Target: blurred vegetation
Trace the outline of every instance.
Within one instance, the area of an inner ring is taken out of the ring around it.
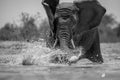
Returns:
[[[114,17],[112,16],[114,15],[105,15],[102,20],[100,25],[99,26],[100,41],[103,42],[108,42],[106,43],[111,42],[120,42],[120,37],[117,36],[117,34],[118,34],[120,30],[116,29],[119,27],[120,29],[120,26],[116,25],[118,24]]]
[[[45,39],[47,35],[49,29],[48,27],[48,23],[46,19],[42,21],[42,22],[38,27],[35,23],[36,19],[36,17],[31,16],[27,13],[21,13],[21,19],[22,25],[20,26],[16,25],[12,23],[6,23],[0,30],[0,41],[9,41],[7,40],[12,41],[28,41],[35,40],[39,40],[39,38],[43,38]]]
[[[117,28],[114,29],[114,30],[116,33],[117,37],[119,37],[120,39],[120,23],[119,23]]]
[[[6,23],[0,30],[0,41],[27,41],[36,40],[34,41],[41,39],[39,38],[47,39],[50,29],[49,30],[49,25],[47,19],[42,20],[42,22],[38,27],[35,23],[36,19],[36,17],[31,16],[27,13],[21,13],[21,21],[23,25],[19,26],[12,23]],[[101,24],[99,25],[100,41],[103,42],[120,42],[120,24],[118,25],[117,26],[116,28],[112,28],[113,25],[114,27],[117,23],[118,24],[113,16],[111,15],[105,15],[102,20]],[[39,16],[40,16],[40,14],[36,15]]]

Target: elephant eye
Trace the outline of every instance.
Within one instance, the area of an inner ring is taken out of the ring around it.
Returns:
[[[68,15],[62,17],[63,19],[67,19],[71,17]]]

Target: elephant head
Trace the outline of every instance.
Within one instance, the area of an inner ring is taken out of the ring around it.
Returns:
[[[75,47],[73,40],[73,28],[75,27],[78,20],[77,17],[78,19],[77,14],[77,7],[73,5],[75,4],[72,3],[62,3],[57,6],[55,16],[56,26],[53,27],[57,27],[54,29],[56,29],[56,33],[55,37],[57,41],[59,44],[58,45],[59,45],[61,49],[65,50],[74,49]],[[54,46],[56,46],[57,44],[56,42]]]
[[[52,14],[52,11],[48,3],[48,5],[47,5],[43,3],[42,3],[45,9],[48,16],[48,18],[50,26],[51,32],[50,31],[50,36],[48,40],[49,45],[50,44],[49,46],[52,46],[54,48],[58,47],[63,50],[65,50],[74,49],[75,47],[73,39],[73,32],[72,32],[74,27],[75,27],[78,21],[77,12],[78,8],[72,3],[62,3],[57,5],[56,8],[55,14]]]

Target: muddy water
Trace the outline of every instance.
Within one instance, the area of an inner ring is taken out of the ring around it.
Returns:
[[[40,56],[44,54],[48,55],[48,53],[57,53],[60,51],[52,51],[48,49],[43,46],[45,44],[37,43],[22,43],[28,46],[26,47],[25,47],[18,52],[19,49],[15,50],[17,51],[16,55],[15,52],[13,46],[8,48],[8,43],[11,45],[11,43],[7,42],[7,44],[5,43],[1,45],[0,46],[5,46],[0,49],[0,55],[1,53],[0,60],[0,80],[120,80],[120,43],[109,44],[103,43],[105,44],[101,44],[101,49],[104,59],[104,63],[102,64],[94,64],[89,61],[85,59],[84,60],[80,60],[77,64],[74,64],[70,66],[66,65],[49,64],[46,57],[41,58]],[[23,59],[27,59],[28,56],[32,56],[31,60],[33,60],[33,64],[24,66],[21,64],[23,60]]]

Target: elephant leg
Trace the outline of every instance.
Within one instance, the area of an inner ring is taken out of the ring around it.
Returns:
[[[88,30],[84,31],[79,34],[73,36],[73,38],[75,45],[77,48],[82,47],[87,51],[91,46],[98,31],[98,29],[96,28],[91,29],[93,30]]]
[[[86,53],[85,56],[86,54],[86,58],[93,62],[98,63],[103,63],[103,60],[102,55],[100,49],[100,43],[99,39],[99,35],[98,32],[91,47]]]
[[[103,63],[103,59],[101,54],[100,47],[99,35],[98,30],[99,29],[95,28],[94,29],[84,32],[83,32],[81,36],[77,38],[77,41],[76,39],[75,44],[77,44],[78,49],[79,47],[83,47],[83,51],[82,56],[81,55],[79,59],[84,58],[86,58],[93,62],[99,63]]]
[[[76,43],[78,47],[81,46],[87,51],[88,50],[89,50],[93,43],[95,39],[96,35],[98,35],[98,28],[93,28],[93,29],[85,31],[81,33],[80,38],[78,36],[78,40],[76,42],[78,43]],[[80,39],[80,40],[79,41],[79,39]]]

